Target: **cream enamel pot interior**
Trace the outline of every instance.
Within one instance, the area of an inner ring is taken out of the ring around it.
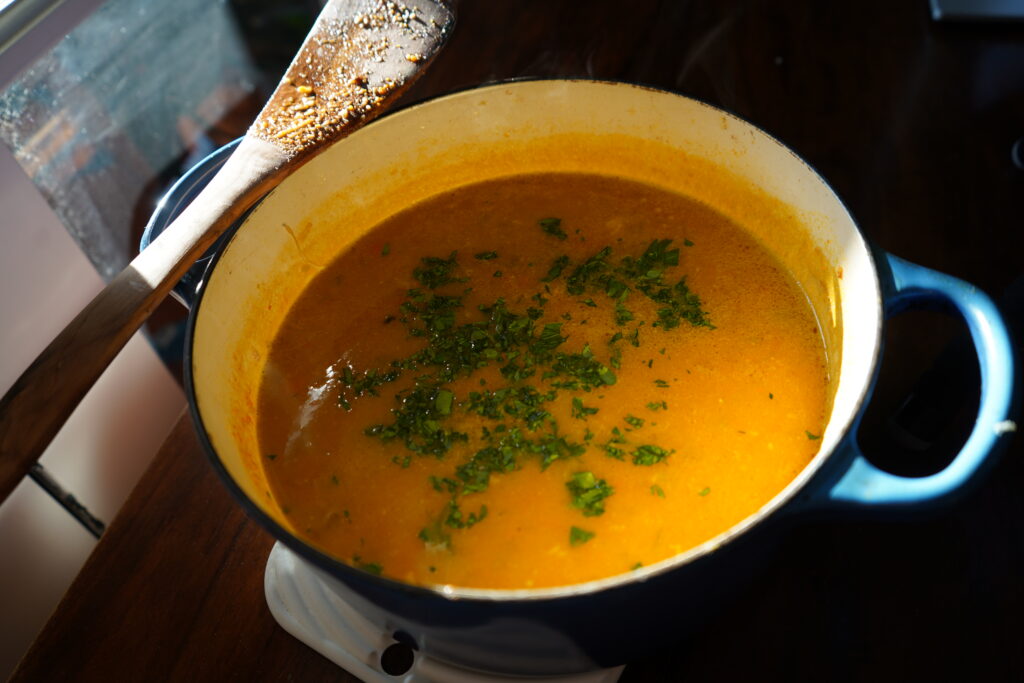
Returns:
[[[601,627],[622,619],[666,622],[665,639],[696,623],[750,566],[770,521],[822,507],[893,509],[950,497],[978,472],[1008,429],[1012,395],[1013,360],[1003,323],[987,297],[957,280],[873,252],[830,187],[792,151],[752,126],[720,110],[682,96],[626,84],[585,81],[526,81],[478,88],[433,100],[392,114],[332,146],[272,192],[233,234],[211,264],[190,319],[186,350],[187,389],[200,436],[227,485],[256,519],[321,572],[326,582],[384,628],[409,634],[422,652],[465,666],[510,673],[558,674],[621,663],[660,643],[649,628],[631,637]],[[380,220],[415,202],[464,184],[511,173],[582,171],[620,176],[662,186],[697,198],[746,227],[794,273],[814,307],[827,343],[834,395],[831,416],[816,457],[795,480],[754,515],[698,547],[636,572],[564,588],[497,591],[414,587],[370,575],[336,561],[293,536],[271,497],[262,472],[254,416],[260,379],[269,344],[288,307],[317,272]],[[940,301],[963,315],[976,341],[983,378],[981,409],[974,434],[950,467],[934,476],[911,480],[879,472],[858,451],[852,434],[876,371],[884,315],[917,300]]]

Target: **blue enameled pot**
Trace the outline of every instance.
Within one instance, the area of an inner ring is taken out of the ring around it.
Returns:
[[[386,116],[333,146],[275,189],[218,247],[207,266],[199,263],[175,291],[191,308],[186,352],[187,392],[201,438],[224,482],[253,517],[320,572],[326,584],[382,628],[408,633],[423,653],[465,667],[511,674],[563,674],[628,662],[701,623],[755,568],[780,521],[825,511],[889,514],[950,499],[977,477],[1012,430],[1014,359],[1004,322],[988,297],[971,285],[870,248],[840,200],[823,180],[790,150],[755,127],[711,106],[674,94],[621,83],[554,80],[492,85],[436,99]],[[829,348],[834,401],[819,453],[797,478],[755,514],[697,547],[640,570],[583,584],[544,589],[494,590],[411,586],[363,572],[339,562],[294,535],[271,497],[261,466],[252,413],[270,340],[291,303],[320,268],[382,219],[409,204],[461,185],[507,174],[545,171],[608,173],[663,186],[694,196],[745,226],[788,267],[809,296]],[[957,456],[942,472],[914,479],[877,470],[860,452],[854,434],[877,371],[885,317],[917,307],[939,307],[960,317],[971,334],[981,370],[981,397],[975,428]],[[207,158],[171,190],[145,233],[144,244],[184,206],[230,153],[230,145]],[[709,172],[734,179],[743,200],[701,180]],[[552,140],[573,139],[572,153],[548,154]]]

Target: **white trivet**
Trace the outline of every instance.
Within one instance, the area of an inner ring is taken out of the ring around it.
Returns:
[[[532,683],[617,683],[624,666],[561,677],[523,679],[464,670],[434,660],[416,651],[412,666],[404,674],[390,675],[381,668],[381,654],[396,642],[390,633],[384,633],[327,587],[308,564],[281,544],[276,542],[267,561],[264,584],[267,603],[275,619],[286,631],[365,683],[494,683],[528,680]]]

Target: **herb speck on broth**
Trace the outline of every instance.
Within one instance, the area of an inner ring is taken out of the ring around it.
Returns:
[[[570,533],[569,538],[571,546],[578,546],[583,544],[590,540],[595,536],[595,532],[588,531],[576,526],[572,526],[570,529]]]

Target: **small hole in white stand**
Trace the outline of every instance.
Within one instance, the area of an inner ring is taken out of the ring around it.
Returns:
[[[414,665],[415,659],[415,651],[408,645],[400,642],[396,642],[385,649],[381,655],[380,662],[381,667],[386,674],[393,676],[400,676],[410,671]]]

